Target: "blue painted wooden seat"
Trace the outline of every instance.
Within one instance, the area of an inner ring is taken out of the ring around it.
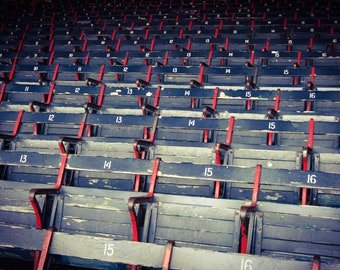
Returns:
[[[188,86],[192,85],[191,81],[197,81],[199,86],[203,82],[203,78],[202,69],[198,66],[180,66],[182,65],[174,66],[166,66],[160,65],[162,66],[153,66],[152,72],[151,83],[164,84],[174,84],[178,83],[183,84]]]
[[[29,200],[29,192],[31,188],[35,187],[39,188],[46,187],[46,185],[10,181],[4,180],[0,180],[0,213],[1,211],[0,219],[0,223],[3,228],[12,228],[33,230],[37,227],[35,213]],[[32,251],[14,247],[12,246],[1,246],[0,250],[1,256],[9,258],[16,259],[20,258],[24,260],[30,261],[33,259],[32,255]],[[48,209],[50,207],[44,197],[41,197],[36,200],[44,209]],[[45,226],[49,224],[50,220],[50,216],[44,216],[43,222]]]
[[[48,265],[49,258],[54,257],[53,264],[87,267],[92,266],[112,267],[114,263],[134,264],[157,267],[167,265],[174,267],[187,267],[195,265],[196,269],[206,269],[206,267],[225,265],[226,261],[237,268],[245,265],[270,267],[274,265],[279,269],[284,269],[288,266],[293,268],[310,269],[310,264],[320,265],[324,269],[333,269],[337,266],[336,262],[332,264],[328,263],[321,256],[321,263],[316,259],[310,259],[306,261],[288,260],[267,256],[247,255],[234,252],[214,252],[214,250],[224,250],[237,249],[239,228],[235,225],[239,224],[240,217],[238,208],[241,202],[231,201],[229,203],[212,199],[197,200],[192,198],[187,201],[177,196],[161,195],[155,196],[155,201],[147,208],[143,239],[157,244],[126,241],[113,237],[117,231],[123,232],[128,223],[125,212],[126,198],[130,193],[101,192],[95,195],[78,188],[64,187],[57,199],[60,203],[57,211],[56,224],[59,230],[36,230],[23,228],[19,226],[11,227],[1,224],[1,230],[5,233],[0,236],[0,246],[5,246],[8,251],[9,246],[23,250],[30,251],[41,250],[41,265]],[[174,222],[164,223],[165,220],[173,216],[179,218],[183,226],[179,227]],[[202,238],[197,238],[197,229],[204,227],[207,231]],[[97,200],[101,198],[100,203],[96,205],[85,203],[86,199]],[[216,239],[216,231],[223,233],[226,237]],[[212,246],[208,244],[218,242],[220,246]],[[187,259],[187,254],[191,254],[193,261]],[[158,219],[150,219],[149,213]],[[84,213],[95,212],[95,215],[88,215]],[[73,222],[77,222],[78,226],[72,227]],[[123,211],[116,212],[121,206]],[[119,222],[123,222],[118,226],[113,226]],[[151,247],[154,253],[148,252]],[[83,249],[84,244],[89,248]],[[122,219],[115,219],[120,215]],[[19,255],[23,258],[23,251]],[[210,260],[212,255],[215,260]],[[88,258],[95,259],[91,262]],[[256,225],[260,225],[258,219]],[[184,238],[187,242],[181,242]],[[92,236],[86,234],[91,232]],[[101,215],[105,213],[105,218]]]
[[[148,139],[153,138],[154,134],[153,128],[155,124],[155,117],[150,115],[134,115],[112,114],[88,114],[86,121],[86,124],[91,126],[93,136],[112,138]]]
[[[253,253],[264,256],[270,256],[288,259],[293,258],[303,260],[309,259],[316,255],[321,257],[321,261],[328,262],[338,262],[339,254],[339,247],[336,243],[338,237],[339,213],[339,209],[319,207],[269,205],[259,203],[257,209],[255,225],[254,243],[252,247]]]
[[[133,65],[135,66],[129,65],[124,66],[122,65],[113,65],[111,66],[105,66],[105,73],[103,79],[103,83],[122,83],[136,85],[136,83],[138,87],[144,87],[150,82],[151,70],[152,66],[138,65]]]
[[[240,226],[241,222],[239,210],[244,202],[240,201],[219,201],[212,199],[196,198],[180,197],[161,195],[154,195],[154,202],[146,211],[150,211],[150,218],[147,220],[143,237],[143,241],[164,245],[170,240],[173,241],[176,247],[189,247],[219,251],[224,252],[239,252]]]
[[[44,85],[48,85],[56,80],[58,72],[58,66],[51,66],[43,64],[37,63],[38,64],[24,65],[18,65],[15,72],[13,79],[15,82],[28,83],[38,83]]]
[[[40,183],[45,184],[55,184],[57,180],[59,173],[61,159],[62,159],[60,154],[53,154],[32,152],[14,151],[0,151],[1,173],[1,179],[4,180],[20,182]]]
[[[82,135],[83,127],[85,123],[86,114],[82,113],[69,114],[67,113],[30,112],[29,112],[25,112],[21,120],[22,125],[30,127],[31,134],[54,135],[73,136],[77,137]]]
[[[60,203],[55,218],[55,225],[58,231],[62,232],[66,232],[70,234],[79,234],[106,237],[111,237],[111,239],[120,240],[133,240],[132,234],[131,221],[128,206],[127,208],[129,198],[136,194],[133,192],[123,192],[103,190],[97,190],[95,194],[94,194],[92,189],[88,189],[72,187],[62,187],[60,191],[58,199]]]
[[[211,85],[224,86],[237,86],[241,88],[248,89],[254,88],[250,85],[257,84],[254,80],[255,76],[256,78],[255,68],[251,67],[238,66],[218,67],[211,67],[213,66],[204,68],[204,75],[207,76],[207,83]]]
[[[0,117],[1,137],[3,139],[7,137],[12,138],[16,136],[19,130],[20,126],[21,119],[24,112],[22,111],[18,112],[14,112],[6,111],[5,112],[1,112]],[[21,129],[24,131],[25,129],[26,128]]]
[[[314,156],[314,170],[317,171],[330,172],[335,173],[339,173],[338,165],[340,152],[335,149],[332,151],[324,151],[321,149],[315,151]],[[339,199],[339,191],[332,189],[313,189],[311,192],[311,198],[312,204],[316,205],[334,207],[338,208],[340,204]]]

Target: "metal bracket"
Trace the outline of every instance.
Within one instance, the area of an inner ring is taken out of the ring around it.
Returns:
[[[7,139],[5,138],[10,139],[11,139],[15,137],[18,133],[20,128],[21,122],[22,116],[23,118],[24,110],[20,110],[22,111],[19,111],[14,127],[12,133],[10,135],[0,134],[1,137]]]
[[[101,106],[99,105],[94,104],[90,102],[86,102],[85,104],[84,102],[84,107],[85,113],[89,113],[90,109],[90,108],[95,111],[97,111],[101,109]]]
[[[143,88],[147,87],[150,83],[152,72],[152,67],[153,69],[152,65],[149,65],[148,70],[146,77],[146,79],[145,80],[139,79],[136,80],[136,84],[137,88]]]
[[[95,79],[89,78],[88,78],[85,80],[85,84],[88,86],[98,86],[100,83],[101,82]]]
[[[51,227],[46,231],[46,233],[45,238],[44,238],[42,250],[35,253],[35,256],[39,256],[39,259],[37,265],[34,266],[34,270],[44,270],[48,254],[49,249],[53,235],[53,234],[56,229],[57,228]]]
[[[4,83],[3,83],[1,87],[0,98],[0,104],[2,102],[5,94],[6,85],[8,84]]]
[[[221,154],[220,150],[224,150],[225,152],[224,157],[226,154],[230,149],[231,142],[232,140],[233,130],[235,119],[235,117],[231,117],[229,122],[228,131],[226,138],[226,142],[225,144],[221,143],[217,143],[215,146],[215,161],[217,165],[221,165],[221,164],[225,163],[221,156]],[[216,181],[215,183],[214,198],[219,198],[220,195],[221,185],[220,181]]]
[[[251,212],[255,212],[256,210],[258,195],[260,187],[261,171],[262,167],[261,165],[257,165],[254,178],[254,182],[252,195],[252,199],[250,203],[247,203],[241,206],[240,211],[241,226],[240,231],[240,253],[247,253],[249,250],[249,240],[252,236],[252,234],[254,223],[252,219],[249,223],[249,221],[247,221],[247,214]]]
[[[162,263],[162,270],[168,270],[170,269],[171,259],[173,248],[173,247],[175,244],[175,242],[170,240],[168,240],[164,251],[164,255]]]
[[[226,137],[226,142],[224,143],[217,143],[215,147],[216,164],[221,165],[219,164],[223,164],[223,159],[222,161],[220,150],[224,150],[226,153],[229,149],[230,151],[230,146],[232,141],[233,131],[234,126],[235,118],[236,117],[232,116],[229,121],[228,131]]]
[[[156,134],[156,133],[158,122],[160,115],[159,113],[156,113],[155,116],[151,132],[150,133],[149,141],[152,142],[154,141]]]
[[[61,137],[63,136],[59,137],[58,142],[59,148],[61,152],[61,154],[67,154],[69,153],[69,149],[70,148],[66,149],[65,143],[76,143],[80,141],[78,138],[66,137]]]
[[[302,170],[307,171],[312,170],[314,169],[313,160],[313,153],[314,133],[314,119],[312,118],[310,119],[309,128],[308,142],[307,146],[303,146],[302,151]],[[302,188],[301,193],[302,191],[301,204],[306,206],[307,202],[307,195],[308,189],[306,188]]]
[[[151,105],[147,104],[143,104],[142,107],[142,113],[143,115],[147,115],[149,111],[150,112],[152,113],[150,114],[153,114],[157,112],[157,107],[155,107]]]
[[[202,87],[204,74],[204,70],[207,65],[206,63],[202,62],[200,64],[200,71],[198,80],[191,80],[190,83],[190,88],[198,88]]]
[[[96,86],[101,85],[100,91],[99,92],[99,96],[97,102],[97,104],[94,104],[90,98],[91,96],[89,97],[89,101],[84,104],[84,109],[86,113],[89,113],[89,108],[94,109],[92,110],[96,111],[100,110],[103,102],[106,85],[97,80],[91,78],[87,78],[86,81],[86,85],[89,86]]]
[[[158,158],[152,161],[154,164],[152,173],[150,181],[150,185],[148,194],[146,196],[134,197],[130,197],[128,201],[128,207],[131,219],[132,233],[132,237],[133,241],[139,241],[139,237],[137,219],[137,215],[135,210],[135,206],[136,204],[147,203],[151,202],[153,196],[156,183],[157,176],[160,163],[160,158]]]
[[[134,140],[133,147],[136,159],[146,159],[149,151],[150,146],[152,146],[152,142],[147,141],[143,140]],[[138,192],[140,189],[141,175],[139,174],[135,176],[134,191]]]
[[[36,225],[37,229],[43,229],[43,215],[42,210],[39,205],[38,201],[36,197],[38,195],[57,195],[59,192],[59,188],[52,188],[48,189],[31,189],[29,193],[29,199],[35,213],[36,221]]]
[[[149,151],[149,149],[152,145],[152,142],[144,140],[134,140],[133,145],[134,152],[135,154],[135,158],[138,159],[144,159],[143,157],[144,153]]]
[[[245,204],[241,206],[240,213],[241,220],[244,221],[248,212],[254,212],[256,208],[258,198],[258,194],[260,189],[260,183],[262,166],[259,163],[256,167],[254,178],[254,181],[252,195],[252,199],[250,203],[245,203]]]
[[[205,118],[214,117],[215,117],[215,116],[217,113],[215,109],[209,106],[204,106],[203,109],[203,115]]]
[[[320,270],[320,256],[314,256],[312,263],[312,267],[311,270]]]
[[[143,115],[147,115],[149,110],[150,111],[152,115],[153,114],[157,112],[159,101],[161,89],[161,86],[159,86],[156,90],[153,105],[150,105],[146,103],[142,104],[144,102],[142,97],[139,97],[139,100],[138,105],[142,107],[142,113]]]
[[[190,88],[199,88],[203,85],[201,83],[195,80],[191,80],[190,83]]]
[[[30,110],[31,112],[35,112],[36,111],[34,107],[34,106],[38,106],[39,108],[39,112],[46,109],[47,106],[49,106],[52,100],[55,86],[55,84],[51,84],[47,98],[46,102],[45,100],[41,102],[42,101],[31,101],[29,104]],[[42,95],[45,96],[45,95],[46,94]]]

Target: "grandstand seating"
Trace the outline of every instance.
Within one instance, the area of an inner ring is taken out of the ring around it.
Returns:
[[[0,4],[0,112],[0,269],[179,269],[340,269],[340,131],[339,0],[298,0],[210,1],[78,0],[24,1],[3,0]]]

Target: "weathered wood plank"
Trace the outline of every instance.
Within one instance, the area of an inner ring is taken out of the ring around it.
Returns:
[[[107,238],[93,237],[81,235],[74,235],[55,232],[53,236],[49,253],[64,256],[71,256],[84,259],[96,260],[104,262],[113,262],[129,264],[141,265],[149,267],[161,267],[165,246],[146,243],[127,241],[115,241]],[[250,266],[254,269],[269,269],[284,270],[288,269],[311,270],[311,261],[284,260],[270,257],[232,253],[216,252],[208,250],[197,249],[174,246],[171,261],[170,269],[224,269],[227,264],[230,269],[244,269],[245,265]],[[18,247],[30,250],[37,250],[41,248],[46,230],[37,230],[21,229],[6,227],[0,227],[0,246],[13,247]],[[340,267],[339,263],[326,264],[321,262],[321,269],[326,270],[333,270]]]

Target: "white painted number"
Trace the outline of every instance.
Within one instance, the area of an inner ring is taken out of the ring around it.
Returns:
[[[206,167],[204,171],[204,176],[208,176],[209,177],[213,175],[213,168],[209,167],[211,168],[207,167]]]
[[[273,130],[276,128],[276,122],[269,122],[268,125],[268,129]]]
[[[104,255],[107,256],[113,256],[114,254],[114,244],[112,243],[108,244],[107,242],[104,247]]]
[[[48,121],[54,121],[55,114],[54,116],[54,114],[50,114],[48,118]]]
[[[309,94],[309,98],[314,99],[316,98],[315,93],[316,92],[312,92],[310,93]]]
[[[116,123],[121,124],[122,122],[122,116],[117,116],[116,119]]]
[[[21,155],[20,158],[19,163],[23,163],[23,164],[27,162],[27,155]]]
[[[103,168],[106,169],[110,169],[111,167],[111,161],[104,161],[104,165]]]
[[[307,183],[310,184],[316,184],[317,180],[317,178],[315,174],[308,174]]]
[[[195,126],[195,120],[189,120],[188,122],[188,126]]]
[[[252,261],[249,259],[242,259],[241,262],[241,270],[252,270]]]

